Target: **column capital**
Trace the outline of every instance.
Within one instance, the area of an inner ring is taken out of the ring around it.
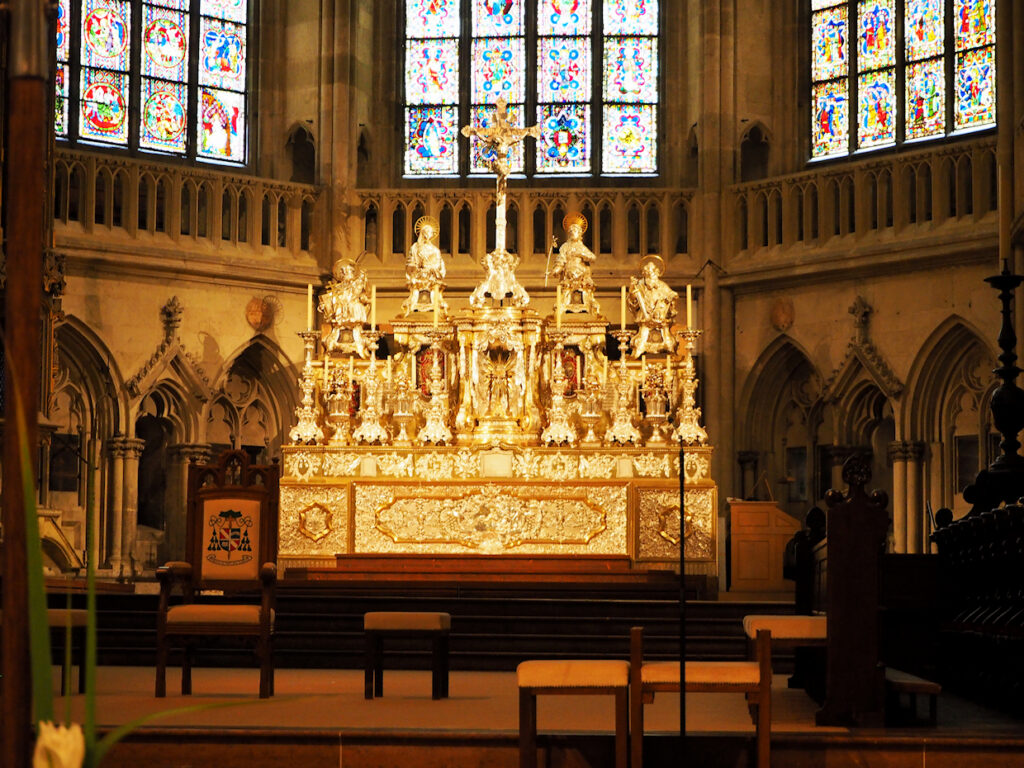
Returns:
[[[145,445],[144,441],[138,438],[133,438],[122,435],[115,435],[107,440],[107,448],[111,456],[116,459],[136,459],[140,458]]]
[[[899,441],[893,441],[888,444],[887,452],[888,458],[892,461],[919,461],[923,458],[925,450],[925,444],[920,441],[912,441],[903,440]]]
[[[169,446],[168,450],[170,458],[187,463],[207,463],[211,457],[212,449],[210,444],[206,443],[181,443]]]

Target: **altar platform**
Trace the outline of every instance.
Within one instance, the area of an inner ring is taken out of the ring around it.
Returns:
[[[101,667],[98,671],[97,717],[104,730],[150,713],[209,703],[227,704],[220,708],[174,714],[141,727],[106,758],[103,768],[166,768],[196,765],[324,768],[383,768],[387,766],[471,768],[517,766],[517,691],[514,672],[453,672],[449,700],[431,701],[429,671],[387,671],[384,699],[364,700],[362,670],[278,670],[274,699],[258,700],[256,669],[196,669],[193,697],[176,696],[178,670],[171,668],[167,699],[152,696],[153,670],[148,667]],[[776,675],[773,686],[772,765],[783,767],[908,766],[1024,766],[1024,729],[1019,722],[945,694],[940,698],[938,728],[867,730],[815,727],[813,717],[816,706],[803,692],[786,689],[785,676]],[[539,704],[540,745],[550,768],[594,768],[612,764],[613,712],[611,702],[599,697],[542,697]],[[691,694],[687,700],[687,764],[711,768],[749,765],[754,733],[741,696],[732,694]],[[659,694],[646,715],[648,765],[679,766],[678,694]],[[83,697],[71,698],[73,718],[81,719]],[[63,699],[57,699],[56,711],[63,712]]]

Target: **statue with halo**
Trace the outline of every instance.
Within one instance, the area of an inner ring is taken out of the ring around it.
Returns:
[[[568,237],[558,248],[558,252],[553,265],[547,275],[554,276],[562,287],[562,292],[565,299],[564,312],[585,312],[599,314],[599,305],[594,295],[596,288],[591,272],[590,263],[597,257],[582,241],[582,235],[586,232],[588,224],[586,219],[581,213],[569,213],[563,219],[563,227]],[[557,241],[553,236],[548,255],[549,263],[554,249],[557,245]]]
[[[406,276],[410,294],[402,304],[403,316],[419,311],[430,311],[436,305],[441,313],[446,315],[448,307],[443,298],[444,282],[446,271],[444,260],[435,240],[439,232],[439,224],[436,218],[429,216],[424,216],[416,221],[414,229],[418,239],[410,248],[406,261]],[[424,292],[428,294],[429,302],[425,304],[420,300]]]
[[[630,277],[628,305],[637,320],[639,331],[632,344],[634,358],[663,351],[671,353],[675,347],[674,339],[670,327],[677,314],[679,295],[661,279],[665,263],[660,257],[652,255],[646,257],[641,263],[641,277]]]

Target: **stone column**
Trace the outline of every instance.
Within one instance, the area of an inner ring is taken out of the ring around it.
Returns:
[[[888,454],[893,466],[893,490],[892,509],[893,551],[897,553],[906,553],[908,541],[907,477],[907,463],[911,444],[907,441],[892,441],[888,447]]]
[[[940,442],[931,442],[926,447],[926,454],[930,459],[924,464],[928,474],[927,485],[927,494],[931,502],[933,514],[941,508],[947,505],[947,484],[944,478],[942,461],[943,447]],[[925,543],[924,552],[937,553],[937,549],[933,543]],[[929,527],[928,534],[932,533]]]
[[[126,450],[124,444],[125,436],[116,436],[108,442],[111,462],[109,487],[110,489],[108,518],[110,522],[108,554],[108,565],[116,575],[121,574],[123,563],[122,538],[123,524],[123,498],[125,473],[124,471]]]
[[[190,463],[205,463],[209,461],[211,452],[209,444],[178,444],[170,446],[168,454],[168,477],[167,488],[164,550],[161,555],[162,560],[186,560],[187,522],[187,495],[188,467]]]
[[[122,559],[130,565],[131,570],[130,575],[134,576],[135,570],[134,546],[137,534],[138,516],[138,480],[139,460],[145,444],[143,440],[135,438],[124,438],[124,472],[122,542]]]
[[[85,437],[85,449],[88,465],[86,469],[87,476],[84,482],[86,495],[85,506],[87,513],[86,525],[88,525],[91,551],[87,549],[87,558],[92,558],[92,562],[98,567],[105,550],[104,543],[101,538],[102,527],[101,484],[102,473],[99,468],[102,454],[100,439]],[[91,509],[91,517],[87,514]],[[91,487],[89,482],[91,476]]]
[[[756,483],[759,454],[759,451],[749,450],[742,450],[737,452],[737,459],[741,469],[740,488],[740,497],[746,499],[750,496]]]
[[[908,442],[906,444],[906,504],[907,526],[907,552],[917,554],[928,550],[924,548],[925,532],[928,526],[925,521],[922,486],[922,463],[925,445],[921,442]]]

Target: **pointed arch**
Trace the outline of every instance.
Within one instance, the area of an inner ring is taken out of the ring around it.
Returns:
[[[770,444],[772,437],[776,432],[776,410],[787,388],[795,381],[816,382],[820,386],[820,375],[806,351],[790,336],[783,334],[772,341],[761,354],[751,370],[743,387],[739,410],[743,417],[740,421],[739,445],[753,449]]]

